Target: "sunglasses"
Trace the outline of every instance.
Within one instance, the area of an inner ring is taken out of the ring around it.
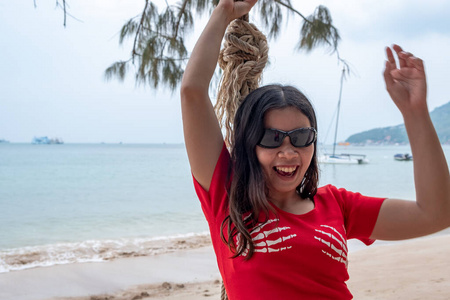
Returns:
[[[311,127],[307,127],[305,128],[301,128],[295,129],[291,131],[286,132],[281,130],[275,129],[266,129],[263,136],[258,145],[265,148],[277,148],[281,146],[285,137],[289,136],[291,144],[295,147],[306,147],[310,145],[315,142],[317,133],[315,129]]]

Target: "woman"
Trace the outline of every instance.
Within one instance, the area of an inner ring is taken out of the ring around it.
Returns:
[[[422,61],[395,45],[394,50],[400,61],[397,68],[392,50],[386,49],[388,59],[384,74],[387,90],[403,116],[414,158],[414,170],[417,200],[413,201],[367,197],[330,186],[317,188],[318,174],[316,155],[316,136],[317,126],[314,111],[308,99],[295,88],[273,85],[260,88],[250,93],[239,108],[235,116],[233,145],[230,154],[225,146],[220,127],[208,95],[209,84],[216,66],[221,42],[228,23],[249,12],[257,0],[240,1],[220,0],[194,49],[184,74],[181,90],[182,113],[186,147],[197,193],[209,225],[219,267],[229,299],[352,299],[344,281],[348,280],[346,239],[357,238],[370,245],[375,239],[398,240],[427,235],[450,226],[450,177],[446,161],[427,109],[425,72]]]

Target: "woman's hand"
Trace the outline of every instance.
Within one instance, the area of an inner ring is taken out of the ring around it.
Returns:
[[[381,207],[375,227],[372,233],[372,239],[398,240],[417,237],[437,232],[450,226],[450,175],[448,165],[437,134],[435,130],[427,108],[426,99],[427,86],[423,63],[421,59],[415,57],[410,53],[404,52],[398,45],[392,46],[398,57],[399,66],[397,67],[392,49],[386,49],[388,59],[384,75],[387,89],[391,97],[402,113],[413,157],[415,190],[416,194],[416,201],[407,201],[395,199],[386,199]]]
[[[222,9],[229,17],[229,22],[242,16],[248,13],[255,4],[256,4],[257,0],[220,0],[219,4],[218,4],[217,8]]]
[[[426,102],[426,96],[427,90],[426,79],[423,61],[410,53],[403,51],[401,47],[397,45],[393,45],[393,50],[397,53],[399,66],[397,67],[393,52],[390,48],[386,48],[387,57],[386,66],[384,73],[386,88],[392,99],[396,105],[403,114],[408,112],[428,110]]]

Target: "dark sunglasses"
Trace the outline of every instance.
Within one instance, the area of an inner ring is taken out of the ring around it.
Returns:
[[[310,145],[315,142],[316,138],[316,130],[310,126],[305,128],[301,128],[295,129],[291,131],[286,132],[281,130],[275,129],[266,129],[263,136],[258,145],[265,148],[276,148],[281,146],[285,137],[289,136],[291,144],[295,147],[306,147]]]

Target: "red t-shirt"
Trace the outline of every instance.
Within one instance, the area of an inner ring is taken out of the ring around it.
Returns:
[[[352,299],[345,282],[349,278],[347,270],[347,239],[356,238],[369,245],[374,241],[369,239],[373,230],[383,199],[364,196],[328,185],[320,188],[314,198],[315,209],[303,215],[296,215],[280,210],[273,204],[277,214],[271,214],[268,221],[251,232],[256,251],[247,262],[243,256],[231,258],[233,254],[221,239],[220,234],[222,222],[228,214],[227,179],[230,156],[224,145],[215,169],[209,191],[207,193],[194,178],[194,185],[210,228],[212,242],[217,258],[219,268],[230,300],[249,299]]]

